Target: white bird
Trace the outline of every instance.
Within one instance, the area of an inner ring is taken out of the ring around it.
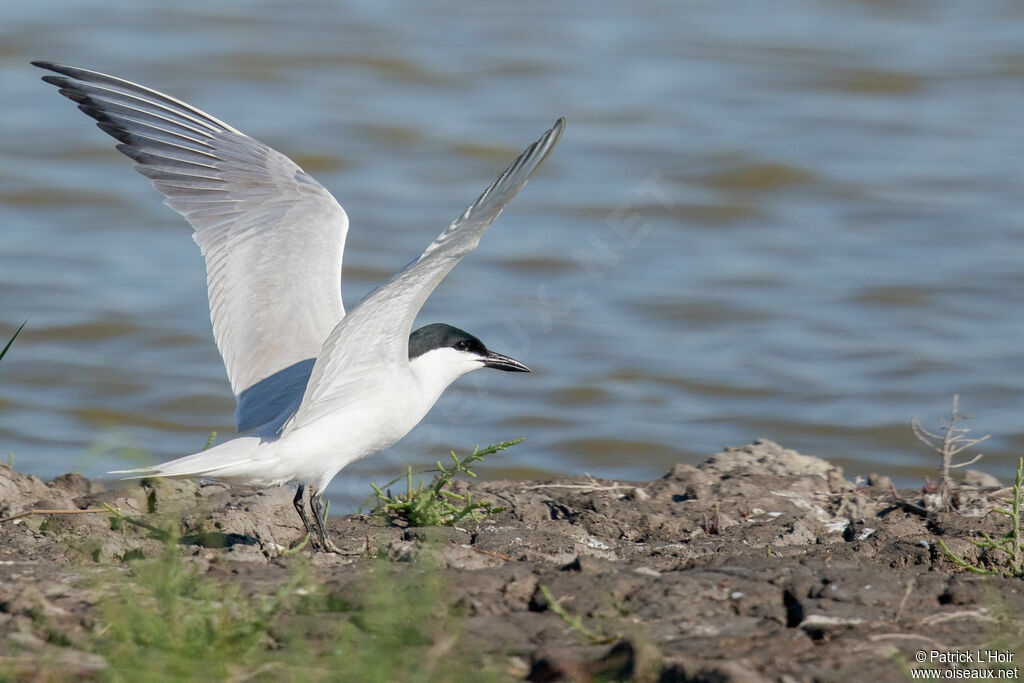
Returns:
[[[417,258],[382,284],[346,315],[341,298],[341,262],[348,226],[348,216],[333,196],[289,158],[192,106],[137,84],[94,71],[37,60],[34,65],[60,74],[43,76],[120,143],[116,148],[137,162],[135,168],[166,196],[165,203],[186,218],[205,258],[213,330],[237,403],[235,418],[238,431],[246,434],[209,449],[149,468],[114,472],[142,476],[200,476],[269,487],[298,482],[294,504],[315,547],[336,552],[323,519],[322,492],[337,473],[348,464],[390,447],[417,425],[448,386],[460,376],[482,367],[529,373],[524,364],[487,349],[479,338],[446,324],[431,324],[411,332],[413,321],[430,294],[457,262],[476,247],[481,236],[555,147],[565,126],[563,118],[531,145]],[[308,487],[312,520],[306,514],[305,492]]]

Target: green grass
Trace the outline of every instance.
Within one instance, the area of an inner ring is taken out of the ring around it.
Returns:
[[[458,494],[450,490],[451,481],[460,474],[475,478],[475,473],[469,469],[469,465],[524,441],[520,439],[493,444],[482,450],[477,446],[471,454],[460,460],[453,450],[449,452],[454,464],[446,468],[439,460],[435,469],[430,469],[420,473],[438,473],[431,487],[425,486],[422,482],[414,489],[412,466],[408,467],[406,474],[406,494],[391,495],[389,487],[401,479],[397,478],[381,487],[371,484],[379,504],[370,511],[375,516],[389,523],[401,522],[411,527],[438,526],[453,526],[468,518],[477,523],[487,516],[505,510],[484,501],[474,501],[469,492]]]
[[[28,321],[27,318],[17,329],[12,336],[6,343],[2,350],[0,350],[0,360],[2,360],[5,356],[11,347],[15,340],[24,328]]]
[[[217,570],[205,574],[170,540],[160,558],[127,560],[126,569],[109,567],[91,581],[95,589],[106,594],[96,608],[86,642],[74,645],[104,658],[109,666],[98,674],[101,679],[117,682],[227,680],[266,681],[378,681],[495,680],[482,667],[479,655],[459,647],[461,617],[448,606],[446,580],[436,567],[378,560],[340,569],[339,586],[329,590],[316,578],[307,559],[294,557],[282,562],[289,569],[286,579],[265,590],[216,577]],[[64,679],[48,670],[52,664],[40,661],[40,678]],[[280,577],[280,573],[268,570],[268,576]]]
[[[201,576],[171,549],[163,559],[134,561],[129,575],[117,585],[115,594],[100,606],[100,624],[91,650],[105,657],[110,665],[109,678],[116,681],[173,679],[189,680],[207,677],[221,679],[244,671],[248,663],[258,662],[274,641],[271,626],[273,617],[286,607],[294,595],[295,585],[290,581],[269,596],[243,596],[239,584],[219,585]]]

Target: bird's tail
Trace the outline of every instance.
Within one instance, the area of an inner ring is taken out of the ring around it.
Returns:
[[[156,476],[176,477],[181,476],[203,476],[231,478],[245,475],[247,466],[259,459],[256,452],[261,442],[259,437],[251,436],[234,439],[201,452],[186,456],[154,466],[127,470],[112,471],[108,474],[128,475],[126,479]]]

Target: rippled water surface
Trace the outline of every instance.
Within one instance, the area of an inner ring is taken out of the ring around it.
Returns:
[[[83,114],[45,85],[28,59],[50,59],[110,72],[178,96],[288,154],[335,193],[353,221],[344,266],[348,306],[419,253],[506,164],[560,114],[570,122],[560,147],[482,241],[438,289],[419,318],[462,326],[534,368],[532,377],[480,372],[459,381],[414,432],[390,451],[345,470],[331,493],[350,501],[411,463],[430,463],[450,449],[524,436],[527,443],[482,470],[487,476],[534,476],[558,471],[640,479],[658,476],[672,465],[762,436],[837,461],[851,474],[879,471],[911,484],[935,466],[906,425],[915,414],[934,426],[956,392],[979,433],[991,433],[984,468],[1006,479],[1024,440],[1024,41],[1024,7],[1018,3],[716,2],[691,3],[416,3],[145,3],[129,12],[101,2],[27,3],[5,9],[0,31],[0,335],[5,339],[27,315],[30,323],[0,367],[0,450],[13,452],[16,468],[48,477],[73,468],[97,477],[139,449],[160,460],[198,450],[211,430],[230,435],[234,402],[210,331],[202,260],[185,224]]]

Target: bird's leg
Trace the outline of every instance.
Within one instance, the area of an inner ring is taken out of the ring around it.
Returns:
[[[322,492],[315,487],[311,487],[310,504],[319,533],[319,544],[324,552],[341,553],[343,552],[330,540],[325,521],[323,517],[323,505],[321,501]]]
[[[314,547],[318,546],[319,540],[319,534],[317,529],[310,521],[306,513],[305,500],[305,485],[299,484],[296,494],[293,500],[293,504],[299,515]]]

